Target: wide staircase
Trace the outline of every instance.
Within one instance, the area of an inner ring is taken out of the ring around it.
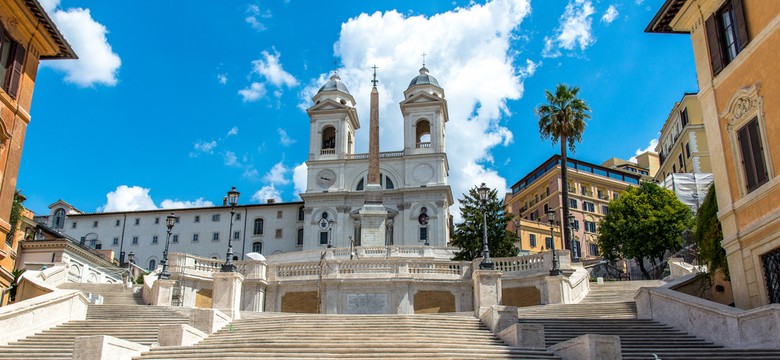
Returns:
[[[0,347],[0,359],[17,359],[21,360],[40,359],[71,359],[74,345],[75,338],[80,336],[101,335],[108,335],[149,346],[158,341],[158,325],[167,324],[185,324],[189,322],[188,310],[180,308],[134,305],[89,305],[86,320],[75,320]],[[2,331],[12,331],[10,328]]]
[[[102,300],[102,304],[111,305],[143,305],[141,290],[141,285],[135,285],[131,288],[127,288],[122,284],[101,284],[79,283],[65,283],[58,286],[60,289],[79,290],[83,292],[94,301],[99,296]]]
[[[633,296],[640,287],[646,286],[651,287],[661,285],[658,281],[628,281],[624,282],[609,282],[602,285],[592,284],[589,295],[579,304],[561,305],[551,305],[522,308],[518,311],[520,323],[544,324],[546,345],[550,346],[586,334],[616,335],[620,337],[623,359],[627,360],[638,359],[683,359],[687,360],[708,359],[736,360],[741,359],[780,359],[780,350],[757,350],[727,349],[655,321],[637,319]]]
[[[559,359],[547,351],[512,348],[507,346],[471,315],[456,314],[446,315],[342,315],[242,313],[242,318],[197,344],[189,347],[158,347],[137,359],[364,359]]]

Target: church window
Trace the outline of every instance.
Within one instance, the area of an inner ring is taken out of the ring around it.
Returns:
[[[322,135],[322,149],[335,149],[336,135],[335,128],[331,126],[323,128]]]
[[[150,259],[149,264],[148,270],[151,271],[155,270],[156,268],[156,260],[154,259]]]
[[[258,253],[262,253],[262,249],[263,245],[262,242],[254,242],[252,245],[252,252]]]
[[[423,119],[418,121],[416,125],[416,148],[431,148],[431,134],[430,123],[427,119]]]
[[[386,181],[385,184],[386,184],[385,188],[389,190],[394,189],[394,184],[390,178],[391,177],[386,177]]]
[[[304,234],[304,232],[303,228],[299,228],[297,231],[297,240],[296,245],[299,246],[303,246]]]
[[[356,191],[360,191],[364,190],[364,184],[365,180],[362,178],[361,178],[357,185],[356,190]]]
[[[323,231],[321,232],[320,233],[320,245],[327,245],[328,243],[328,233],[324,231]]]
[[[254,220],[254,229],[253,234],[256,235],[262,235],[263,233],[264,221],[262,218],[258,218]]]
[[[305,212],[304,211],[304,207],[302,206],[301,205],[298,209],[298,221],[303,221],[304,219]]]
[[[419,239],[420,241],[424,241],[428,240],[428,231],[427,226],[421,226],[420,228],[419,235]]]
[[[64,209],[61,209],[61,208],[56,210],[54,214],[53,227],[55,229],[62,229],[64,226],[65,217],[65,213]]]

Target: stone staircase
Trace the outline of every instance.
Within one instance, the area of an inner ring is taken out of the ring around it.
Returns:
[[[0,359],[17,359],[21,360],[38,359],[71,359],[73,351],[74,339],[79,336],[102,335],[108,335],[149,346],[158,341],[158,326],[162,324],[185,324],[189,322],[188,310],[179,308],[135,305],[90,305],[88,311],[86,320],[75,320],[41,332],[32,336],[13,342],[6,346],[0,346]]]
[[[342,315],[242,313],[242,319],[223,329],[194,346],[186,347],[158,347],[136,359],[361,359],[559,359],[547,351],[513,348],[507,346],[471,315]]]
[[[672,327],[650,320],[641,320],[636,318],[636,309],[633,296],[638,288],[645,286],[657,286],[663,283],[656,281],[632,281],[628,282],[612,282],[601,285],[592,284],[589,295],[580,303],[564,305],[560,304],[522,308],[518,311],[520,323],[544,324],[546,347],[586,334],[616,335],[620,337],[624,360],[643,359],[683,359],[687,360],[708,359],[736,360],[741,359],[780,359],[780,350],[759,350],[727,349],[708,341],[687,334]]]
[[[102,297],[103,304],[110,305],[144,305],[141,292],[141,285],[135,285],[131,288],[127,288],[122,284],[100,284],[78,283],[65,283],[58,286],[60,289],[79,290],[86,294],[99,295]]]

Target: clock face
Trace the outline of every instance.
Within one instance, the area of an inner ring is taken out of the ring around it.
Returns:
[[[336,173],[329,169],[325,169],[318,172],[316,176],[317,176],[316,181],[319,187],[323,189],[327,189],[331,187],[335,183],[336,179]]]

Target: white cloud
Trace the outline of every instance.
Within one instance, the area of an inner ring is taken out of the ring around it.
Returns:
[[[226,151],[223,153],[224,165],[229,166],[233,166],[240,167],[241,165],[238,161],[235,153],[231,151]]]
[[[602,21],[608,24],[612,23],[618,16],[619,14],[618,10],[616,9],[614,5],[610,5],[607,10],[603,15],[601,19],[601,21]]]
[[[238,133],[238,128],[234,126],[228,132],[225,137],[227,137],[226,138],[230,136],[237,135]]]
[[[255,30],[262,31],[266,30],[267,26],[260,19],[267,19],[272,17],[270,10],[261,11],[260,7],[255,4],[249,4],[245,13],[249,14],[244,18],[245,22],[251,25]]]
[[[164,209],[191,208],[200,207],[211,207],[215,205],[212,201],[205,200],[201,197],[193,201],[186,201],[166,199],[162,201],[160,207]]]
[[[265,95],[267,91],[263,83],[253,82],[249,87],[238,91],[238,92],[242,97],[244,102],[252,102],[256,101],[260,98]]]
[[[272,185],[268,185],[261,188],[261,189],[254,193],[251,199],[256,202],[262,203],[266,203],[268,199],[272,199],[277,202],[282,202],[281,196],[281,192]]]
[[[275,165],[264,175],[263,180],[273,185],[286,185],[291,181],[284,176],[290,171],[281,161]]]
[[[301,193],[305,193],[307,186],[307,164],[304,162],[295,167],[293,170],[294,195],[297,195]]]
[[[647,147],[643,149],[641,148],[640,148],[635,151],[635,156],[630,158],[629,161],[636,163],[637,161],[636,156],[640,155],[648,151],[652,151],[654,152],[658,144],[658,138],[655,138],[650,141]]]
[[[108,31],[106,27],[93,19],[89,9],[81,8],[70,8],[66,10],[57,9],[59,0],[49,0],[42,3],[48,13],[78,56],[78,60],[69,60],[47,61],[42,64],[64,72],[66,81],[82,87],[92,86],[98,84],[113,86],[117,84],[117,73],[121,63],[121,59],[113,50],[106,37]]]
[[[511,45],[522,21],[530,12],[529,0],[494,0],[483,4],[475,4],[431,16],[406,16],[395,11],[361,14],[342,24],[340,37],[334,48],[344,67],[338,70],[342,80],[356,99],[359,117],[367,125],[371,74],[370,66],[378,65],[380,101],[382,151],[403,149],[403,128],[397,125],[403,122],[398,106],[411,79],[417,75],[421,64],[420,54],[424,52],[430,54],[426,59],[427,66],[446,92],[449,109],[447,149],[450,166],[449,182],[456,198],[473,186],[483,181],[502,192],[506,190],[506,181],[493,169],[488,168],[492,148],[512,142],[512,133],[502,123],[502,119],[511,115],[505,102],[522,97],[524,78],[533,73],[539,64],[516,58],[519,54]],[[311,98],[331,74],[322,74],[317,78],[312,80],[302,92],[302,109],[311,106]],[[367,151],[367,126],[357,132],[356,148],[358,152]],[[297,192],[305,189],[305,176],[297,177],[303,171],[296,167],[294,177]],[[457,205],[453,210],[458,221]]]
[[[279,142],[284,146],[289,146],[295,143],[297,141],[296,140],[289,137],[285,130],[278,128],[277,130],[279,134],[280,138]]]
[[[545,46],[542,53],[543,57],[557,57],[561,56],[561,49],[572,51],[577,47],[582,51],[595,42],[591,27],[592,21],[591,16],[596,13],[591,0],[570,0],[565,9],[559,21],[559,25],[553,37],[545,37]]]
[[[222,73],[217,75],[217,79],[219,83],[224,85],[225,84],[228,82],[228,78],[226,73]]]
[[[48,14],[52,14],[57,7],[59,6],[60,2],[60,0],[40,0],[39,2]]]
[[[110,192],[106,195],[107,201],[105,205],[97,210],[100,212],[132,211],[139,210],[145,210],[156,209],[157,207],[149,195],[150,189],[137,186],[120,185],[115,190]]]
[[[293,87],[298,85],[298,80],[292,75],[283,69],[282,65],[279,61],[280,55],[275,49],[273,55],[267,51],[262,51],[262,58],[253,61],[252,63],[254,72],[264,77],[268,82],[277,87],[284,85],[288,87]]]
[[[199,141],[195,143],[193,147],[195,151],[190,153],[190,156],[193,157],[197,156],[199,152],[200,153],[212,154],[214,149],[217,145],[217,141],[214,140],[210,141]]]

